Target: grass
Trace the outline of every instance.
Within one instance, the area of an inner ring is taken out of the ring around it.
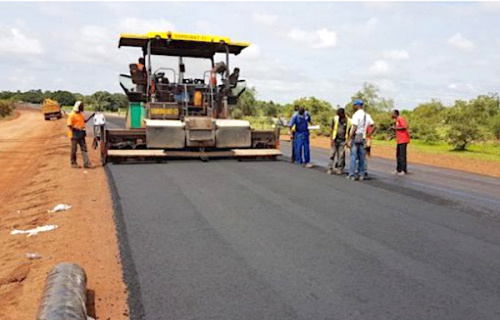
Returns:
[[[409,146],[410,150],[436,154],[444,154],[477,159],[479,160],[500,161],[500,141],[491,141],[475,143],[471,145],[464,151],[458,151],[453,149],[453,147],[443,142],[439,142],[434,144],[427,144],[422,141],[413,139]],[[394,147],[396,141],[378,140],[374,140],[373,144],[375,148],[377,146],[389,146]]]

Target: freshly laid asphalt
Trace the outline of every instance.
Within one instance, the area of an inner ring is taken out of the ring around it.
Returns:
[[[500,200],[499,190],[469,190],[481,194],[480,206],[458,201],[459,194],[443,195],[436,189],[416,188],[425,182],[416,169],[414,174],[406,177],[390,177],[376,171],[377,162],[370,162],[374,179],[362,182],[347,181],[344,177],[324,175],[322,168],[305,169],[283,161],[265,162],[239,162],[235,160],[200,161],[188,160],[151,163],[108,165],[107,170],[114,193],[116,218],[125,278],[128,285],[131,319],[465,319],[500,319],[500,234],[499,207],[490,204]],[[409,178],[406,184],[396,178]],[[490,183],[499,183],[493,177]]]

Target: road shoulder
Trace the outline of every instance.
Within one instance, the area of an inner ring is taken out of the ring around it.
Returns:
[[[47,273],[59,262],[76,262],[86,270],[88,278],[89,315],[104,319],[128,319],[127,294],[123,280],[109,188],[104,170],[100,167],[92,170],[71,169],[69,163],[69,141],[66,136],[65,120],[45,121],[39,111],[22,110],[19,118],[0,124],[0,182],[0,241],[2,245],[2,255],[0,273],[0,320],[35,319]],[[46,225],[58,225],[57,229],[29,237],[10,234],[13,229],[25,230]],[[72,206],[70,210],[53,213],[46,212],[58,204],[67,204]],[[91,160],[99,164],[98,153],[89,149]],[[26,257],[27,252],[40,254],[41,259],[31,260]],[[87,139],[88,147],[91,141]]]

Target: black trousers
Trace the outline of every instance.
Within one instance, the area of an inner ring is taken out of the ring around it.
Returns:
[[[396,153],[397,159],[397,172],[403,172],[407,173],[407,143],[400,143],[402,144],[397,144],[397,155]]]

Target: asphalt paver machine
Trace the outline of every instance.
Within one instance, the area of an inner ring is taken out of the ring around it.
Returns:
[[[100,128],[100,146],[103,165],[109,161],[118,162],[128,158],[145,159],[184,158],[200,158],[204,160],[215,157],[258,158],[274,159],[281,154],[279,150],[279,130],[253,130],[248,121],[231,119],[229,115],[246,86],[245,80],[239,80],[239,69],[230,70],[230,56],[239,54],[251,44],[243,42],[233,42],[227,37],[169,32],[151,32],[141,35],[121,34],[118,47],[134,47],[142,49],[142,57],[138,63],[129,64],[130,74],[120,74],[120,84],[128,98],[129,104],[126,116],[126,127],[122,129]],[[199,78],[187,78],[185,61],[189,58],[198,58],[206,61],[207,69],[200,72]],[[175,57],[174,66],[152,66],[153,56],[166,56]],[[226,60],[215,63],[215,57],[219,52]]]

